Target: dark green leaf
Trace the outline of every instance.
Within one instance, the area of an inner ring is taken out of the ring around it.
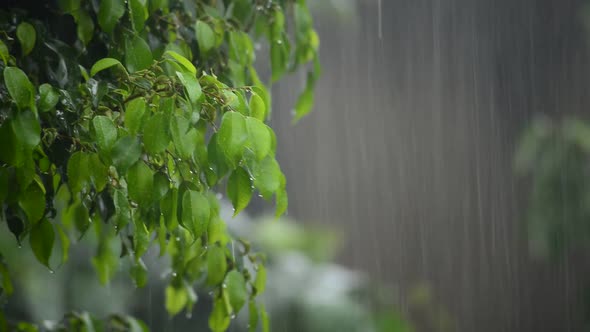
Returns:
[[[147,0],[128,0],[128,2],[130,13],[132,26],[135,31],[139,32],[143,30],[145,22],[148,16],[147,5]]]
[[[125,136],[118,139],[114,145],[111,151],[111,155],[113,163],[117,168],[121,174],[125,173],[127,169],[137,161],[141,155],[141,145],[138,139],[134,137],[129,136]]]
[[[95,153],[91,153],[88,157],[88,166],[91,171],[89,174],[97,192],[101,192],[105,187],[108,182],[108,168],[104,165],[100,159],[99,155]]]
[[[65,13],[71,14],[77,12],[80,7],[80,4],[81,0],[58,0],[58,4],[60,9]]]
[[[170,118],[170,131],[171,137],[176,149],[182,158],[187,158],[191,157],[195,149],[198,134],[194,128],[187,132],[189,125],[188,120],[178,115],[175,115]]]
[[[38,104],[40,111],[45,112],[52,110],[56,105],[59,101],[59,94],[57,90],[53,88],[50,84],[45,83],[39,86],[39,94],[40,96]]]
[[[207,283],[210,285],[217,285],[221,283],[224,279],[225,274],[227,269],[227,265],[226,258],[223,248],[216,245],[212,245],[207,254]]]
[[[224,284],[225,284],[224,291],[228,293],[229,301],[234,313],[238,313],[245,303],[248,297],[248,291],[246,286],[246,282],[242,274],[236,270],[232,270],[226,275]]]
[[[98,14],[98,22],[103,31],[107,33],[112,33],[117,23],[122,16],[125,12],[125,7],[124,0],[100,0],[100,6]]]
[[[130,35],[125,41],[125,63],[128,70],[131,73],[141,70],[146,69],[152,65],[153,59],[151,51],[149,46],[144,39],[136,35]]]
[[[30,223],[34,224],[38,221],[44,216],[45,212],[46,203],[45,202],[45,194],[43,190],[37,182],[33,181],[22,194],[19,200],[19,205],[25,213]]]
[[[166,227],[171,231],[175,229],[178,225],[178,190],[175,188],[171,188],[165,196],[160,203],[160,208],[164,217],[166,223]]]
[[[241,167],[237,167],[232,173],[227,183],[227,193],[228,197],[231,201],[234,208],[234,216],[236,215],[246,207],[247,207],[250,201],[253,192],[252,185],[252,181],[250,180],[250,176],[247,171]]]
[[[18,217],[14,216],[7,218],[7,225],[10,231],[15,237],[19,245],[25,229],[25,224],[23,220]]]
[[[77,17],[77,34],[78,38],[82,41],[85,46],[92,40],[94,33],[94,22],[90,15],[84,10],[79,10]]]
[[[31,150],[39,144],[40,140],[41,130],[39,122],[35,116],[31,111],[27,110],[14,115],[16,116],[11,123],[14,132],[18,140],[26,150]]]
[[[19,109],[25,109],[31,107],[34,103],[34,98],[35,94],[33,86],[26,75],[21,69],[14,67],[6,67],[3,72],[4,76],[4,81],[9,93],[12,98],[16,103]]]
[[[248,137],[248,135],[245,118],[243,115],[237,112],[226,112],[223,117],[220,128],[217,134],[217,144],[220,150],[224,153],[228,160],[236,166],[242,157],[244,145]]]
[[[36,30],[31,24],[26,22],[23,22],[18,25],[16,33],[18,39],[22,49],[23,55],[28,55],[33,49],[35,45],[36,39]]]
[[[8,49],[6,45],[3,41],[0,40],[0,57],[6,66],[8,64],[8,60],[10,57],[10,55]]]
[[[129,198],[141,205],[146,205],[151,202],[153,187],[153,171],[141,160],[140,160],[132,166],[128,171],[127,176],[127,183]]]
[[[227,311],[226,306],[223,299],[219,298],[215,300],[211,314],[209,316],[209,328],[214,332],[225,332],[229,326],[231,322],[230,315]]]
[[[98,146],[101,150],[106,151],[110,151],[117,138],[117,130],[112,120],[108,117],[99,115],[93,118],[92,122],[96,140]]]
[[[162,172],[158,172],[154,174],[154,181],[153,179],[154,187],[153,195],[152,199],[158,202],[167,194],[170,189],[170,182],[166,174]]]
[[[209,201],[202,193],[190,190],[184,191],[182,202],[182,218],[183,226],[189,230],[193,235],[196,238],[200,237],[206,231],[209,224],[210,210]]]
[[[76,194],[80,192],[88,186],[90,180],[88,156],[86,153],[78,151],[78,152],[73,153],[68,161],[67,168],[68,184],[72,193]]]
[[[95,75],[99,72],[117,65],[125,70],[123,66],[119,60],[112,58],[105,58],[98,60],[92,67],[90,73],[90,77]]]
[[[215,34],[212,28],[206,23],[197,19],[195,26],[196,35],[198,44],[199,44],[199,48],[201,52],[206,53],[214,47],[216,43],[216,39]]]
[[[129,202],[126,195],[122,191],[115,189],[113,192],[113,201],[115,206],[116,212],[115,217],[114,215],[115,221],[115,226],[119,231],[127,225],[131,219],[131,212]]]
[[[51,256],[55,239],[55,233],[52,225],[47,219],[43,219],[38,223],[31,229],[30,238],[30,245],[34,254],[38,261],[50,269],[49,262],[50,256]]]
[[[149,119],[147,120],[143,136],[143,140],[146,151],[151,154],[156,154],[165,151],[168,146],[170,142],[170,138],[168,134],[168,123],[166,122],[166,118],[164,114],[160,112],[155,114]]]
[[[67,210],[63,217],[62,223],[68,230],[71,226],[75,226],[82,234],[88,227],[89,223],[89,214],[87,209],[81,202],[76,202],[70,206]]]

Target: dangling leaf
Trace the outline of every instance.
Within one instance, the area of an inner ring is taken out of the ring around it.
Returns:
[[[55,237],[55,233],[52,224],[48,220],[44,219],[31,228],[30,241],[31,248],[37,260],[50,269],[49,262],[53,248]]]

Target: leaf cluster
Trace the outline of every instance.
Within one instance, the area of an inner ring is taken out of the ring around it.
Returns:
[[[232,238],[220,216],[216,192],[225,191],[237,213],[247,207],[255,191],[266,200],[275,199],[277,217],[284,213],[288,206],[285,178],[275,157],[276,139],[274,131],[266,124],[271,114],[271,94],[254,67],[256,39],[268,40],[272,82],[309,63],[308,83],[297,103],[295,120],[311,111],[313,89],[319,74],[318,41],[305,1],[216,0],[60,0],[48,9],[53,20],[36,18],[19,9],[0,10],[0,191],[1,217],[19,245],[27,242],[39,261],[50,269],[67,262],[71,242],[81,240],[87,232],[95,232],[100,240],[92,261],[103,284],[114,276],[122,259],[129,259],[133,265],[131,276],[138,287],[147,284],[146,268],[141,258],[153,243],[158,243],[161,255],[170,255],[173,273],[166,291],[166,308],[171,315],[191,309],[197,299],[194,287],[210,288],[214,295],[214,305],[209,321],[212,331],[225,331],[232,317],[248,303],[252,330],[267,316],[254,298],[264,290],[264,256],[251,252],[248,242]],[[11,293],[10,272],[6,265],[0,265],[2,291]],[[284,16],[293,12],[291,25]]]

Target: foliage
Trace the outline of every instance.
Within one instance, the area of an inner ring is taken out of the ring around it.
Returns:
[[[590,175],[588,166],[590,165],[590,125],[578,119],[567,118],[560,122],[553,122],[545,118],[538,118],[523,134],[515,157],[515,168],[520,175],[530,175],[531,187],[527,218],[528,231],[532,252],[544,256],[555,256],[561,254],[568,248],[587,244],[590,239]]]
[[[101,281],[108,284],[123,258],[132,261],[131,276],[139,287],[146,283],[146,269],[141,257],[153,243],[158,243],[161,255],[170,255],[173,275],[166,289],[166,307],[171,315],[191,309],[197,299],[193,287],[210,287],[216,301],[208,323],[213,331],[225,331],[232,316],[247,304],[261,315],[253,315],[252,324],[267,317],[263,309],[257,307],[255,298],[262,286],[255,276],[265,257],[251,251],[247,241],[234,241],[219,214],[219,202],[214,192],[225,187],[237,213],[247,206],[254,190],[267,200],[275,196],[277,217],[287,209],[285,178],[275,158],[276,139],[273,130],[265,124],[271,114],[271,95],[254,67],[255,49],[253,38],[268,40],[272,83],[302,65],[312,63],[306,87],[297,102],[295,120],[311,111],[314,86],[319,74],[318,41],[305,0],[260,1],[256,0],[101,0],[61,0],[51,4],[38,16],[33,8],[0,10],[0,171],[2,219],[20,246],[28,242],[39,262],[52,269],[68,261],[70,242],[82,239],[89,232],[94,232],[99,240],[92,262]],[[4,294],[11,292],[9,266],[0,263],[1,288]],[[293,35],[289,35],[286,27],[293,26]],[[285,13],[292,13],[292,20],[285,19]]]

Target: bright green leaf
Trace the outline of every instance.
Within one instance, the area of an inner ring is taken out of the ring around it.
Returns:
[[[134,137],[129,136],[125,136],[118,139],[114,145],[111,151],[111,155],[113,163],[121,173],[125,173],[128,168],[132,165],[140,158],[141,154],[141,145],[138,139]]]
[[[234,216],[236,215],[246,207],[247,207],[251,199],[252,194],[253,190],[252,187],[252,183],[249,173],[240,166],[233,171],[228,180],[227,185],[227,194],[232,203],[234,210]]]
[[[296,103],[295,110],[295,114],[293,122],[297,122],[306,115],[310,113],[313,107],[314,99],[313,87],[307,87],[304,91],[299,97]]]
[[[93,170],[89,173],[93,184],[97,192],[101,192],[105,187],[108,182],[108,169],[106,165],[101,161],[99,155],[96,153],[92,153],[88,155],[88,166],[90,170]]]
[[[90,77],[95,75],[99,72],[112,67],[117,66],[122,67],[124,71],[125,69],[119,60],[112,58],[105,58],[98,60],[92,67],[90,73]]]
[[[248,331],[251,332],[255,332],[257,331],[258,323],[258,309],[254,300],[250,300],[249,303],[249,318]]]
[[[112,120],[108,117],[99,115],[94,117],[92,121],[94,131],[97,145],[101,150],[106,151],[110,150],[114,144],[117,138],[117,130]]]
[[[231,321],[229,312],[228,313],[223,299],[216,299],[213,305],[212,313],[209,316],[209,328],[214,332],[225,332],[229,326]]]
[[[148,204],[151,200],[153,188],[153,172],[141,159],[130,168],[129,168],[126,179],[127,183],[129,198],[139,204]]]
[[[212,28],[206,23],[197,19],[195,26],[196,35],[199,48],[201,52],[206,53],[214,47],[216,43],[216,39],[215,34]]]
[[[201,236],[208,229],[210,214],[210,208],[208,200],[202,193],[190,190],[184,191],[182,202],[182,216],[183,226],[191,231],[194,237],[197,238]]]
[[[137,98],[128,102],[126,106],[124,117],[125,117],[124,122],[126,127],[131,135],[135,135],[141,131],[143,124],[144,115],[147,108],[147,104],[145,98]]]
[[[259,295],[263,293],[264,293],[266,285],[267,276],[265,266],[261,264],[260,263],[257,267],[256,278],[254,284],[254,286],[256,290],[256,294]]]
[[[195,76],[189,72],[178,72],[177,70],[176,74],[179,79],[185,88],[185,90],[193,106],[197,105],[199,100],[202,95],[202,91],[199,82]]]
[[[39,86],[39,93],[40,97],[39,99],[38,106],[41,112],[46,112],[52,110],[56,106],[59,101],[60,96],[56,89],[55,89],[49,84],[45,83]]]
[[[6,66],[8,63],[8,61],[10,57],[9,51],[6,45],[3,41],[0,40],[0,57]]]
[[[36,39],[36,31],[32,24],[25,22],[23,22],[18,25],[16,33],[18,39],[22,49],[23,55],[28,55],[33,49],[35,45]]]
[[[219,244],[223,246],[227,244],[228,240],[227,227],[224,221],[220,219],[217,215],[211,217],[208,228],[207,232],[208,238],[209,243],[213,244],[219,242]]]
[[[245,303],[248,297],[248,291],[246,286],[246,282],[242,274],[236,270],[232,270],[226,275],[224,283],[225,285],[224,291],[228,293],[229,301],[234,313],[238,313]]]
[[[248,140],[245,146],[253,151],[255,155],[257,160],[261,160],[268,155],[271,151],[271,137],[267,126],[261,121],[257,119],[250,117],[246,117],[246,123],[248,134]]]
[[[30,238],[30,242],[31,248],[37,260],[50,269],[49,262],[50,256],[51,256],[55,239],[55,233],[52,224],[48,220],[44,219],[38,223],[31,229]]]
[[[12,98],[16,103],[19,109],[25,109],[30,107],[34,104],[34,100],[35,94],[33,86],[26,75],[21,69],[14,67],[6,67],[3,72],[4,76],[4,81],[9,93]]]
[[[189,59],[176,52],[171,50],[167,50],[164,54],[171,57],[171,58],[175,60],[187,70],[194,76],[196,76],[197,72],[196,68]]]
[[[255,94],[251,96],[249,104],[250,111],[250,115],[255,118],[261,121],[264,121],[266,117],[266,105],[265,105],[263,100],[259,95]]]
[[[243,115],[237,112],[226,112],[223,117],[219,131],[217,133],[217,144],[219,148],[225,155],[235,166],[239,162],[242,157],[244,146],[248,137],[248,135],[245,118]]]
[[[168,134],[168,124],[165,120],[166,118],[164,114],[160,113],[155,113],[151,118],[147,120],[143,136],[143,140],[146,151],[151,154],[156,154],[165,151],[168,146],[170,142],[170,138]]]
[[[146,41],[140,37],[136,35],[130,35],[125,41],[125,63],[128,70],[131,73],[141,70],[146,69],[152,65],[153,59],[152,53]]]
[[[269,317],[267,313],[263,304],[261,302],[260,307],[260,313],[262,324],[262,332],[269,332],[270,330],[270,322]]]
[[[265,199],[269,199],[280,187],[281,183],[281,174],[280,168],[276,160],[272,156],[268,156],[261,161],[254,164],[251,170],[254,180],[254,185],[255,187]]]
[[[186,290],[183,288],[185,287],[177,288],[171,285],[168,285],[165,290],[165,306],[167,311],[170,316],[173,316],[177,314],[187,305],[188,301],[188,296]]]
[[[111,34],[119,20],[125,13],[125,7],[124,0],[101,0],[98,15],[98,22],[103,31],[107,33]]]
[[[221,283],[224,279],[227,267],[226,257],[223,248],[216,245],[212,245],[207,253],[207,283],[210,285],[217,285]]]

